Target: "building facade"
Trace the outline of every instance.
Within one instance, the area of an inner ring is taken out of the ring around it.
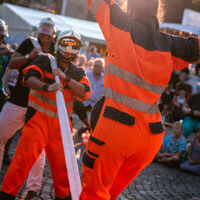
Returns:
[[[68,0],[67,3],[66,15],[72,17],[83,19],[87,19],[88,17],[87,1],[85,0]]]

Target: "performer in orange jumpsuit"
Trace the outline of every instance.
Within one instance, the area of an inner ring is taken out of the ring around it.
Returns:
[[[108,49],[107,66],[105,70],[104,87],[105,88],[104,95],[93,109],[91,117],[91,127],[92,131],[83,159],[82,192],[80,198],[82,200],[114,200],[135,178],[146,166],[150,164],[161,146],[164,135],[165,129],[161,121],[161,116],[158,107],[158,101],[168,84],[173,70],[183,69],[193,62],[197,62],[199,58],[199,39],[194,37],[183,38],[167,34],[160,32],[157,14],[159,4],[159,0],[128,0],[127,13],[121,10],[119,6],[112,0],[88,0],[88,7],[97,20],[104,35]]]
[[[21,187],[24,183],[31,168],[40,154],[44,147],[51,168],[54,184],[56,200],[61,200],[59,199],[67,200],[71,199],[66,167],[63,147],[58,116],[57,117],[56,96],[56,90],[60,90],[64,87],[63,93],[68,113],[69,116],[72,111],[73,100],[75,97],[84,100],[88,99],[91,93],[90,85],[84,71],[71,63],[76,57],[81,46],[80,35],[72,30],[60,34],[57,40],[56,49],[57,50],[56,55],[59,68],[55,70],[51,68],[50,60],[48,55],[43,55],[39,56],[28,66],[23,70],[24,76],[24,84],[32,89],[31,90],[28,103],[29,107],[28,111],[32,113],[32,117],[25,125],[12,162],[6,174],[2,187],[2,191],[0,195],[1,200],[5,199],[7,200],[14,199]],[[55,82],[53,74],[59,75],[62,80],[62,85]]]

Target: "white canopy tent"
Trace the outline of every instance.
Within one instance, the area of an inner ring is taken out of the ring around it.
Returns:
[[[0,17],[4,20],[5,20],[9,27],[9,31],[10,31],[14,39],[16,39],[24,36],[25,37],[29,35],[36,27],[42,18],[45,18],[49,17],[53,19],[54,20],[59,31],[68,30],[66,29],[72,28],[78,31],[81,35],[83,40],[86,41],[98,43],[105,44],[104,36],[103,35],[98,24],[97,23],[79,19],[63,16],[46,12],[33,9],[31,9],[10,4],[5,3],[1,5],[0,10]]]

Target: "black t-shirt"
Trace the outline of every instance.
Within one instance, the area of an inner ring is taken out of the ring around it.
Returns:
[[[27,107],[28,99],[28,97],[30,89],[26,87],[23,86],[22,83],[23,76],[22,71],[29,63],[27,63],[27,64],[21,67],[19,71],[19,74],[17,82],[15,86],[15,87],[11,93],[10,98],[8,101],[12,103],[23,107]],[[16,51],[17,52],[23,55],[29,54],[33,49],[34,47],[32,43],[30,38],[26,38],[18,48]]]
[[[28,98],[30,90],[29,88],[23,86],[22,83],[23,75],[22,71],[26,66],[30,65],[30,62],[28,62],[28,63],[20,68],[19,73],[18,79],[16,84],[15,87],[11,93],[10,99],[8,101],[12,103],[23,107],[27,107],[28,102]],[[18,48],[16,51],[17,52],[23,55],[30,54],[34,47],[30,38],[26,38]],[[53,53],[53,48],[52,48],[50,53]]]
[[[194,94],[190,99],[188,103],[189,107],[194,111],[195,110],[200,111],[200,94]],[[192,118],[198,120],[200,120],[200,117],[197,117],[192,115]]]

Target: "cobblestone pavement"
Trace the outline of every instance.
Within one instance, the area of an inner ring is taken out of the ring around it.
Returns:
[[[186,173],[180,171],[180,170],[172,168],[156,163],[152,163],[152,164],[142,171],[139,176],[135,180],[135,181],[128,186],[119,197],[118,200],[200,200],[200,177]],[[38,193],[38,199],[43,200],[49,200],[54,199],[54,192],[53,185],[51,177],[51,173],[48,164],[47,164],[45,168],[43,182],[41,190]],[[2,183],[3,177],[8,167],[3,166],[2,172],[0,176],[0,186]],[[18,199],[24,199],[25,191],[23,187],[18,196]],[[15,137],[15,141],[13,143],[11,147],[11,152],[12,154],[18,137]],[[80,169],[81,174],[81,155],[78,160],[78,164]],[[77,149],[84,149],[80,145]]]

